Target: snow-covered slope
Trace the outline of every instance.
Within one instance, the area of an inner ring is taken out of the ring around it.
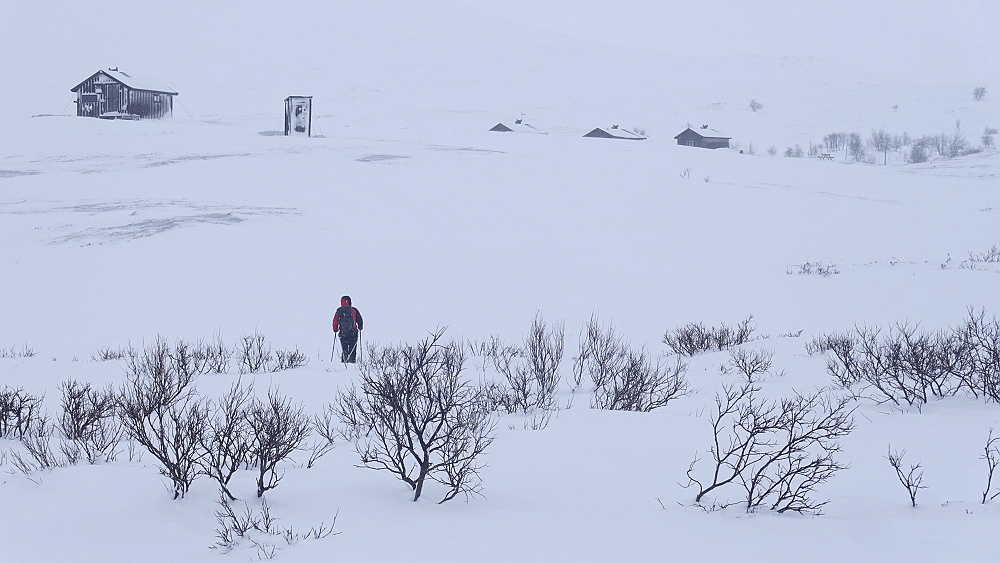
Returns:
[[[329,362],[330,316],[345,292],[365,314],[367,343],[411,342],[442,326],[453,338],[521,340],[536,312],[567,322],[567,366],[580,328],[596,312],[635,345],[660,356],[664,331],[691,322],[734,324],[752,314],[779,372],[762,384],[771,397],[831,384],[823,358],[804,353],[812,335],[908,320],[934,330],[958,323],[969,306],[1000,314],[996,267],[961,269],[959,263],[1000,243],[1000,156],[994,149],[951,160],[887,166],[780,156],[786,147],[820,142],[827,133],[887,131],[917,137],[961,130],[976,145],[985,127],[1000,127],[998,43],[989,26],[998,4],[985,2],[845,4],[793,8],[728,2],[665,8],[658,3],[517,2],[486,6],[476,2],[261,3],[183,2],[157,14],[115,1],[93,10],[22,3],[5,8],[0,47],[7,54],[0,108],[0,349],[31,347],[33,358],[0,358],[0,384],[44,395],[50,413],[58,411],[58,383],[70,377],[102,385],[124,381],[121,365],[89,359],[99,348],[222,335],[231,342],[257,329],[279,348],[301,348],[311,363],[296,371],[252,377],[258,392],[273,385],[316,413],[359,374]],[[560,388],[562,410],[546,429],[532,432],[518,416],[504,417],[484,471],[485,500],[410,503],[404,486],[386,475],[356,468],[357,456],[344,442],[311,470],[294,463],[267,501],[283,523],[302,530],[338,515],[336,536],[279,547],[278,560],[428,560],[633,561],[668,558],[840,561],[996,560],[1000,550],[989,540],[999,517],[995,504],[979,505],[986,468],[978,456],[1000,410],[980,400],[953,398],[904,415],[865,403],[842,453],[851,467],[818,491],[831,501],[822,517],[701,511],[681,483],[690,461],[710,444],[708,417],[727,354],[695,357],[688,372],[698,392],[648,414],[589,411],[587,395]],[[216,491],[207,479],[198,480],[187,498],[172,502],[150,459],[22,475],[3,453],[20,445],[0,440],[1,500],[0,560],[184,561],[266,557],[249,544],[226,556],[213,551]],[[108,65],[153,76],[179,92],[173,120],[130,122],[75,118],[70,87]],[[914,510],[884,457],[889,443],[925,465],[928,486]],[[711,124],[757,155],[679,147],[672,138],[690,124]],[[281,137],[284,96],[314,95],[314,139]],[[636,143],[581,137],[586,131],[614,124],[645,129],[650,139]],[[489,127],[520,116],[547,134],[492,133]],[[201,378],[198,391],[214,397],[239,377],[235,373]],[[806,262],[836,266],[833,276],[797,275]],[[252,479],[241,475],[237,495],[256,507]],[[991,90],[981,102],[970,94],[977,85]]]

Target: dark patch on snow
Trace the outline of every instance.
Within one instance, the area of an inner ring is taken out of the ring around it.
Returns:
[[[169,165],[183,162],[198,161],[204,161],[221,159],[233,157],[251,156],[249,153],[238,153],[234,154],[186,155],[159,161],[151,162],[145,165],[145,167],[156,167]]]
[[[284,132],[279,130],[280,131],[262,131],[258,132],[259,135],[264,136],[284,136]]]
[[[505,151],[496,150],[488,149],[481,149],[473,147],[459,147],[437,146],[432,146],[433,150],[445,151],[468,152],[494,153],[501,154],[505,154]]]
[[[355,159],[360,162],[372,162],[389,161],[393,160],[410,158],[409,156],[403,155],[379,154],[371,154]]]
[[[0,170],[0,179],[7,178],[17,177],[21,176],[36,175],[40,172],[32,171],[6,170]]]
[[[144,220],[128,224],[106,227],[93,227],[84,229],[53,240],[54,244],[91,239],[118,241],[150,237],[179,227],[200,224],[236,224],[246,220],[231,213],[209,213],[187,216]]]

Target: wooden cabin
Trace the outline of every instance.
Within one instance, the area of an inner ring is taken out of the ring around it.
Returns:
[[[173,116],[173,99],[178,93],[166,86],[147,78],[141,78],[114,68],[98,71],[71,89],[77,96],[77,116],[94,117],[108,119],[156,119]]]
[[[585,134],[584,137],[604,138],[630,140],[644,140],[646,137],[635,132],[619,128],[618,125],[613,125],[609,128],[596,128]]]
[[[699,129],[695,130],[689,127],[675,137],[678,145],[712,149],[723,148],[729,148],[731,138],[723,135],[717,131],[708,127],[708,125],[702,125]]]

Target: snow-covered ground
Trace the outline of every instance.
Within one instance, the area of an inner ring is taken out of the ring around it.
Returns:
[[[994,149],[950,160],[884,166],[781,156],[787,147],[820,143],[829,132],[935,135],[960,130],[976,146],[985,127],[1000,127],[1000,41],[991,32],[1000,14],[996,1],[845,3],[792,8],[732,2],[665,8],[658,2],[379,2],[270,4],[183,1],[156,14],[111,1],[99,11],[24,2],[5,8],[0,50],[6,53],[0,112],[0,350],[34,350],[34,357],[0,357],[0,384],[44,396],[47,411],[57,417],[60,382],[72,378],[101,386],[125,381],[122,365],[91,359],[102,348],[222,336],[230,343],[257,330],[278,348],[300,348],[310,363],[298,370],[249,377],[259,392],[274,387],[316,413],[359,373],[330,361],[330,316],[346,293],[365,316],[364,345],[413,342],[440,326],[453,338],[522,340],[536,312],[567,325],[566,381],[580,328],[595,313],[653,356],[665,355],[664,331],[692,322],[735,324],[751,314],[763,339],[748,346],[774,351],[775,367],[761,385],[770,398],[831,385],[824,358],[804,351],[812,336],[909,320],[931,330],[956,325],[971,307],[1000,315],[1000,263],[961,269],[961,262],[1000,243],[1000,156]],[[718,390],[737,376],[719,371],[729,356],[721,352],[695,356],[687,373],[697,391],[649,414],[590,410],[588,396],[562,384],[559,411],[544,430],[526,430],[530,418],[503,416],[483,473],[485,497],[436,505],[430,497],[414,504],[405,486],[384,473],[358,468],[358,455],[344,442],[308,470],[299,455],[266,501],[282,525],[304,530],[335,518],[338,535],[288,545],[277,537],[224,554],[214,549],[218,490],[201,478],[183,500],[173,500],[152,458],[23,474],[10,461],[18,442],[0,442],[0,561],[206,561],[266,558],[272,545],[276,560],[417,561],[633,561],[673,559],[780,561],[997,561],[998,504],[980,504],[987,471],[981,454],[990,428],[1000,428],[1000,406],[957,396],[908,413],[862,402],[840,456],[850,466],[816,491],[827,504],[821,516],[701,509],[683,484],[690,460],[710,446],[709,416]],[[170,121],[116,121],[76,118],[69,88],[108,65],[153,76],[180,92]],[[758,154],[678,147],[672,137],[688,126],[708,123]],[[284,96],[314,95],[314,138],[280,136]],[[891,446],[924,466],[926,487],[914,508],[885,457]],[[645,129],[649,140],[634,142],[581,138],[585,131],[614,124]],[[216,397],[240,377],[236,372],[199,378],[199,393]],[[492,125],[520,117],[546,134],[487,132]],[[234,493],[258,508],[252,475],[240,473]],[[836,276],[799,275],[804,263],[834,265]],[[977,85],[990,89],[981,102],[971,96]]]

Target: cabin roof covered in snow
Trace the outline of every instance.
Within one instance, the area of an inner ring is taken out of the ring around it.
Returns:
[[[144,90],[169,94],[178,95],[176,91],[156,80],[149,77],[138,76],[132,73],[128,73],[118,70],[108,70],[104,69],[96,72],[70,90],[75,91],[81,87],[85,82],[102,74],[133,89]]]

